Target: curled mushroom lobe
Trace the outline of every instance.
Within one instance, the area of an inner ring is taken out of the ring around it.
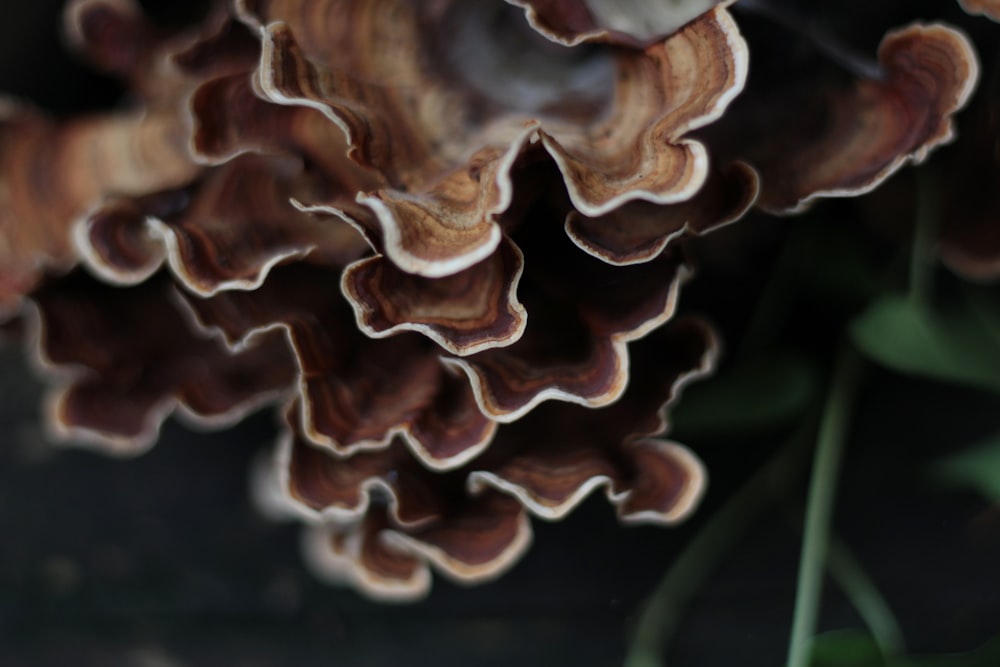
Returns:
[[[964,10],[971,14],[980,14],[988,17],[996,21],[1000,21],[1000,3],[995,0],[959,0],[959,3]]]
[[[254,479],[263,504],[306,523],[305,555],[318,574],[380,599],[411,600],[428,592],[433,572],[466,584],[492,579],[511,567],[531,544],[532,518],[557,521],[599,490],[625,523],[675,524],[691,514],[706,489],[707,473],[691,449],[667,439],[667,412],[686,383],[711,373],[720,347],[711,325],[681,310],[681,292],[694,273],[689,246],[753,208],[793,212],[815,197],[859,193],[952,136],[951,115],[963,105],[976,78],[976,61],[964,36],[944,26],[915,26],[888,34],[878,55],[884,76],[837,88],[817,84],[808,95],[825,109],[822,128],[788,124],[739,133],[749,48],[725,2],[670,3],[516,0],[234,0],[185,33],[159,30],[131,0],[77,0],[65,12],[69,41],[96,67],[121,79],[131,92],[126,107],[59,121],[23,104],[6,103],[0,113],[0,312],[25,317],[27,343],[50,386],[48,418],[54,436],[119,454],[136,454],[154,444],[161,423],[175,412],[202,427],[224,427],[254,408],[280,413],[277,449]]]

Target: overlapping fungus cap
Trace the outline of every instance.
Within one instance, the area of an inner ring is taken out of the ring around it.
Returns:
[[[225,290],[205,299],[189,292],[180,295],[198,330],[215,333],[236,352],[277,329],[284,332],[298,361],[298,385],[275,467],[278,480],[263,492],[316,525],[307,538],[307,557],[325,577],[352,583],[375,597],[404,599],[424,594],[429,586],[429,565],[457,581],[472,583],[497,576],[517,560],[530,543],[529,513],[547,519],[560,519],[592,491],[602,487],[624,521],[672,523],[688,515],[704,489],[704,473],[696,458],[682,446],[648,438],[665,432],[664,408],[682,385],[712,368],[718,348],[710,328],[695,318],[672,321],[679,287],[687,272],[680,250],[674,247],[638,266],[616,267],[580,251],[563,232],[569,197],[546,194],[505,221],[510,234],[489,258],[452,277],[430,278],[403,273],[379,254],[355,262],[341,274],[336,268],[303,261],[275,267],[257,290]],[[532,182],[548,183],[551,169],[529,170]],[[525,320],[522,333],[505,341],[510,322]],[[630,348],[638,346],[641,358],[634,367]],[[343,293],[331,288],[342,274]]]
[[[950,116],[967,98],[977,67],[961,34],[940,26],[914,27],[887,36],[880,56],[885,77],[862,77],[845,88],[812,82],[805,96],[827,106],[822,131],[779,120],[773,102],[752,96],[736,107],[770,104],[768,112],[718,120],[742,90],[747,75],[747,47],[724,3],[689,3],[690,16],[602,0],[236,0],[230,11],[213,14],[188,42],[159,35],[123,0],[83,0],[69,11],[73,35],[105,70],[120,74],[139,93],[138,129],[123,121],[133,111],[100,118],[124,138],[111,141],[72,120],[46,136],[29,114],[24,134],[0,147],[0,179],[17,184],[26,155],[61,197],[44,198],[28,187],[0,231],[31,265],[3,260],[0,298],[13,303],[40,280],[39,264],[62,271],[81,260],[96,278],[73,274],[49,280],[32,294],[39,315],[36,346],[56,384],[51,419],[63,436],[87,438],[114,452],[137,452],[151,443],[164,416],[175,408],[204,424],[222,425],[261,403],[281,404],[286,412],[277,454],[260,494],[309,523],[307,557],[324,574],[375,596],[405,600],[427,592],[431,568],[464,583],[495,578],[526,550],[531,534],[530,516],[556,521],[600,488],[625,522],[671,524],[688,516],[705,489],[705,472],[690,450],[664,439],[667,409],[685,383],[709,372],[719,351],[712,329],[698,319],[676,316],[682,284],[691,275],[683,244],[741,217],[760,197],[768,210],[797,210],[813,197],[870,189],[905,160],[918,158],[951,135]],[[143,127],[162,115],[167,146],[147,165]],[[114,168],[92,170],[95,155]]]
[[[184,149],[184,134],[171,113],[124,113],[58,123],[27,107],[8,102],[0,113],[0,168],[5,186],[0,194],[0,309],[9,314],[18,307],[21,297],[37,285],[43,269],[65,270],[77,262],[69,232],[73,222],[107,193],[137,194],[182,184],[197,172]]]
[[[810,69],[808,81],[762,68],[730,118],[715,126],[717,143],[759,169],[762,183],[759,206],[779,214],[803,211],[818,197],[859,195],[875,189],[907,163],[921,164],[934,150],[952,142],[959,131],[964,140],[946,148],[937,159],[936,180],[942,199],[938,249],[946,264],[969,279],[986,280],[1000,276],[1000,239],[996,224],[1000,210],[994,191],[1000,172],[1000,154],[996,149],[995,103],[999,92],[997,49],[987,40],[977,55],[967,35],[955,28],[939,24],[914,24],[887,32],[878,48],[877,61],[855,53],[825,53],[827,76]],[[916,197],[900,186],[874,196],[883,218],[889,208],[896,209],[902,219],[914,220]],[[737,124],[736,119],[751,119],[756,133],[764,132],[769,140],[750,141],[727,134],[731,132],[745,138],[746,123]],[[965,10],[973,12],[973,3],[964,3]],[[989,2],[975,5],[984,12]],[[782,112],[782,106],[796,113]]]
[[[953,115],[967,104],[978,78],[978,60],[969,39],[959,30],[940,24],[914,24],[887,32],[877,51],[877,60],[863,55],[840,53],[834,47],[818,49],[816,60],[823,64],[808,69],[789,69],[787,58],[773,44],[789,38],[787,34],[772,37],[771,49],[778,52],[755,70],[745,93],[726,117],[706,132],[720,152],[747,162],[761,173],[761,191],[757,206],[769,212],[784,214],[802,212],[816,198],[853,196],[870,191],[905,164],[922,162],[934,148],[954,139]]]
[[[5,185],[0,192],[0,309],[8,314],[16,310],[22,297],[37,284],[44,271],[66,271],[77,262],[69,231],[75,221],[110,195],[139,196],[187,184],[199,171],[188,147],[190,130],[185,95],[198,80],[238,66],[247,59],[246,47],[229,36],[229,22],[223,11],[212,16],[203,27],[185,34],[165,34],[147,23],[136,5],[129,0],[78,0],[67,7],[66,20],[70,43],[96,66],[130,83],[135,100],[120,110],[61,121],[18,101],[5,100],[0,111],[0,177]],[[186,53],[203,56],[180,66],[173,59]]]
[[[162,275],[130,290],[112,288],[78,272],[47,283],[33,294],[34,313],[30,344],[36,345],[37,359],[45,370],[58,379],[48,398],[48,418],[56,437],[85,443],[119,455],[139,454],[155,442],[161,423],[176,410],[196,426],[219,427],[235,423],[251,410],[287,396],[294,374],[293,361],[279,337],[267,336],[233,355],[215,341],[190,330],[171,296],[172,288]]]
[[[959,3],[965,11],[971,14],[981,14],[1000,22],[1000,3],[995,0],[959,0]]]
[[[599,48],[566,49],[542,39],[528,29],[516,10],[501,3],[486,3],[331,0],[260,0],[239,3],[246,20],[258,26],[264,43],[258,81],[261,92],[273,103],[316,108],[346,133],[352,157],[385,177],[385,186],[356,198],[376,219],[386,256],[402,270],[430,277],[450,275],[471,266],[496,250],[503,232],[495,218],[510,206],[514,195],[509,172],[531,143],[540,143],[560,168],[575,208],[588,215],[603,215],[631,200],[671,203],[688,199],[701,187],[709,170],[705,147],[684,135],[718,117],[741,88],[746,72],[746,48],[729,14],[721,7],[700,17],[669,38],[644,50]]]
[[[385,448],[359,453],[346,461],[302,436],[296,407],[290,411],[291,432],[280,443],[274,475],[259,489],[273,507],[276,502],[315,525],[307,541],[309,558],[324,575],[339,581],[348,581],[375,596],[398,599],[423,595],[429,585],[428,564],[458,582],[470,583],[495,578],[509,567],[530,543],[529,514],[548,520],[560,519],[596,489],[602,489],[624,522],[670,524],[686,516],[704,491],[705,475],[700,463],[687,449],[675,443],[651,437],[666,430],[665,410],[683,384],[708,371],[718,350],[711,329],[696,319],[682,319],[670,324],[636,346],[642,363],[624,397],[610,409],[594,410],[566,403],[550,403],[514,424],[501,426],[487,453],[447,473],[434,472],[414,458],[399,439]]]

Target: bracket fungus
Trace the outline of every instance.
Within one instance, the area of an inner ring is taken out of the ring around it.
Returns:
[[[505,0],[511,4],[524,8],[528,22],[537,31],[554,41],[571,47],[585,42],[612,42],[638,47],[649,46],[680,29],[717,5],[728,6],[735,0],[688,0],[684,2],[649,3],[642,0]]]
[[[611,408],[599,411],[564,403],[544,406],[511,426],[501,426],[488,452],[449,472],[435,472],[412,455],[398,439],[386,447],[353,455],[350,465],[301,434],[295,408],[289,411],[292,429],[279,446],[272,478],[259,486],[269,506],[279,505],[313,523],[315,532],[309,539],[311,555],[328,578],[356,583],[377,597],[407,597],[424,593],[429,582],[424,572],[430,565],[450,578],[465,583],[490,579],[505,571],[530,543],[529,514],[552,521],[562,517],[601,486],[624,522],[670,524],[685,517],[704,492],[705,474],[695,455],[679,444],[649,437],[665,430],[665,410],[681,385],[710,370],[718,349],[711,329],[697,318],[674,322],[642,343],[639,352],[644,362],[625,396]]]
[[[971,14],[980,14],[988,17],[996,21],[1000,21],[1000,3],[995,0],[959,0],[959,3],[965,11]]]
[[[783,214],[801,212],[816,198],[855,196],[872,190],[907,162],[921,163],[932,149],[953,139],[953,115],[966,105],[978,79],[978,62],[971,43],[963,33],[944,25],[913,25],[887,33],[879,46],[877,67],[863,72],[840,72],[841,77],[811,83],[781,77],[776,90],[758,91],[752,84],[735,113],[723,119],[719,142],[722,151],[746,161],[760,172],[761,190],[757,205],[768,212]]]
[[[449,275],[480,261],[497,247],[502,232],[494,217],[510,207],[513,194],[510,171],[529,144],[540,143],[558,165],[575,206],[589,215],[600,215],[637,198],[663,204],[685,200],[700,188],[707,174],[706,148],[684,134],[717,118],[741,88],[746,74],[746,48],[730,16],[721,8],[704,15],[668,39],[645,50],[606,49],[570,59],[560,52],[558,66],[540,80],[533,59],[546,57],[554,46],[531,34],[518,44],[534,57],[522,60],[531,70],[510,70],[508,62],[489,59],[518,26],[506,19],[488,32],[502,6],[439,2],[415,5],[397,0],[303,2],[299,0],[244,2],[243,13],[260,26],[263,42],[258,88],[270,102],[318,109],[347,134],[352,157],[384,175],[386,187],[356,197],[378,219],[387,256],[404,270],[434,278]],[[581,73],[597,83],[582,87],[586,95],[572,91],[539,108],[534,89],[572,79]],[[486,57],[434,47],[436,33],[450,28],[460,46],[464,32],[475,31]],[[489,95],[490,81],[520,78],[526,93],[518,97]],[[344,18],[333,23],[321,17],[336,15]]]
[[[130,290],[115,289],[77,272],[39,288],[32,296],[36,310],[34,327],[39,363],[58,380],[49,399],[50,421],[59,437],[88,442],[116,454],[137,454],[154,443],[161,423],[176,408],[197,425],[218,427],[233,424],[253,409],[284,397],[294,375],[292,359],[279,339],[267,337],[237,354],[189,329],[169,295],[170,285],[158,277]]]
[[[0,309],[38,319],[28,338],[55,390],[51,420],[59,437],[88,440],[113,453],[135,453],[152,444],[162,420],[175,408],[208,426],[222,426],[263,405],[285,413],[277,450],[258,492],[308,524],[305,553],[319,573],[382,599],[413,599],[429,590],[431,569],[466,584],[497,577],[531,544],[531,517],[557,521],[599,488],[625,523],[673,524],[690,515],[705,490],[706,472],[692,451],[666,439],[666,411],[686,383],[711,372],[720,346],[709,324],[678,312],[683,285],[694,273],[685,245],[739,219],[753,207],[794,213],[815,197],[857,195],[952,137],[952,115],[965,104],[978,75],[975,55],[963,34],[941,25],[913,26],[888,34],[879,53],[883,77],[803,88],[816,117],[741,112],[766,102],[752,89],[739,101],[748,74],[749,48],[726,2],[685,2],[687,14],[657,13],[639,2],[508,0],[235,0],[210,13],[201,27],[176,36],[156,30],[130,0],[77,0],[66,9],[71,40],[98,67],[121,78],[134,93],[126,108],[57,122],[23,106],[5,105],[0,123]]]

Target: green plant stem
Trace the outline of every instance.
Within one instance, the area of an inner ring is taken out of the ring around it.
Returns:
[[[885,658],[891,658],[902,654],[905,648],[902,632],[887,602],[846,545],[833,534],[830,539],[827,563],[830,574],[861,616]]]
[[[934,170],[928,165],[916,170],[917,188],[917,208],[913,236],[909,274],[909,296],[916,304],[927,304],[932,290],[933,274],[935,263],[932,259],[932,250],[940,222],[941,196],[939,181]]]
[[[732,495],[701,529],[672,565],[646,603],[625,661],[625,667],[650,667],[663,664],[667,646],[681,619],[682,612],[742,536],[753,524],[753,520],[761,515],[796,478],[794,471],[804,463],[807,437],[811,434],[815,419],[807,419],[772,458]]]
[[[810,642],[815,632],[819,611],[823,576],[828,548],[833,505],[842,450],[853,409],[854,398],[859,381],[861,360],[851,348],[846,347],[837,360],[829,393],[820,423],[810,483],[792,629],[789,647],[787,667],[808,667]]]

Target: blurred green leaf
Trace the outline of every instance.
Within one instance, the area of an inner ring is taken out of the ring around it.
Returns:
[[[820,387],[819,377],[815,367],[806,357],[789,352],[776,352],[739,363],[716,376],[687,388],[672,417],[673,432],[681,436],[713,437],[748,434],[784,426],[803,413],[818,394]]]
[[[934,310],[926,304],[897,295],[888,295],[875,301],[850,326],[851,339],[862,352],[873,360],[896,371],[1000,392],[1000,345],[980,312],[963,299],[951,304],[947,310]]]
[[[979,324],[984,330],[985,334],[991,337],[997,347],[1000,348],[1000,307],[998,307],[995,289],[991,287],[975,286],[970,285],[966,290],[965,295],[972,314],[978,319]]]
[[[826,633],[816,636],[812,641],[811,659],[810,663],[811,667],[883,667],[887,664],[877,644],[868,633],[858,630],[845,630]]]
[[[811,667],[997,667],[1000,663],[1000,639],[995,638],[979,649],[969,653],[886,658],[881,655],[877,645],[868,633],[860,630],[846,630],[825,633],[814,638],[812,646]]]
[[[966,653],[902,658],[888,661],[887,667],[997,667],[1000,663],[1000,638],[994,638],[977,650]]]
[[[933,475],[949,485],[972,489],[981,494],[990,502],[1000,503],[1000,435],[996,435],[967,450],[938,462],[934,464]]]

